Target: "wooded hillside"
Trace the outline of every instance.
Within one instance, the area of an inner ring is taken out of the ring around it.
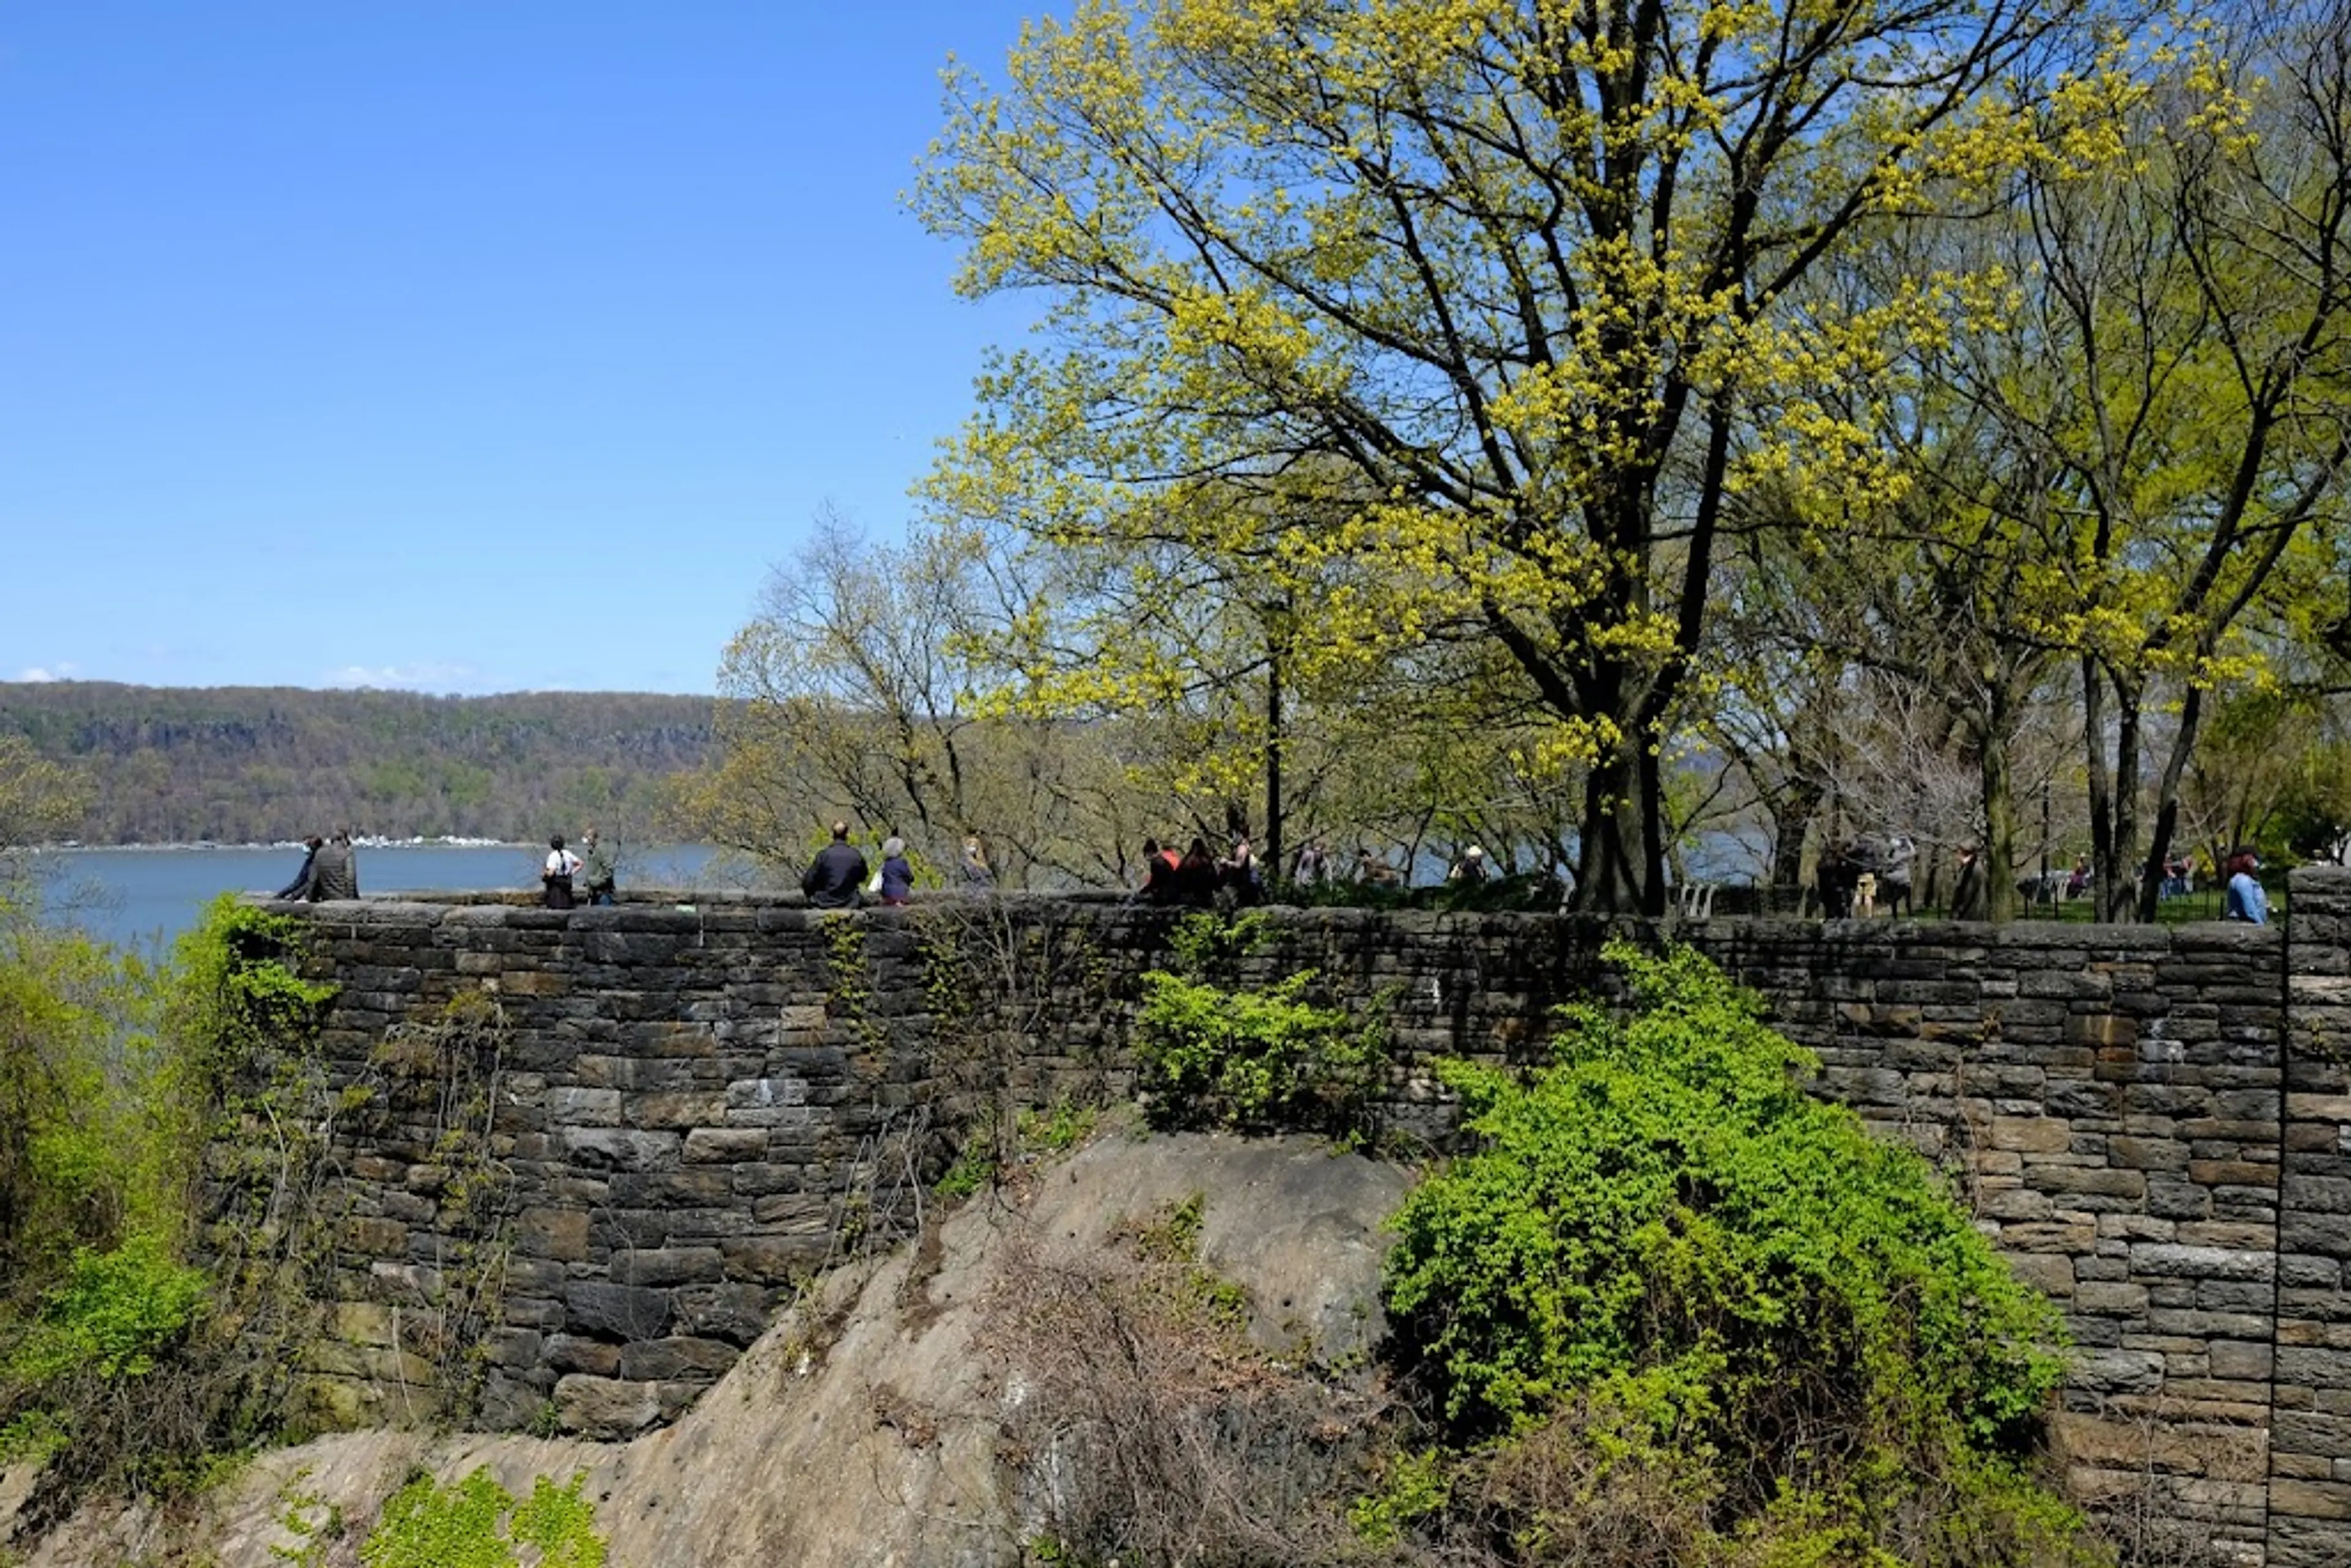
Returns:
[[[461,698],[382,691],[322,691],[290,688],[159,688],[105,683],[0,684],[0,735],[22,733],[44,758],[76,767],[88,778],[90,805],[78,835],[84,842],[271,841],[347,823],[361,834],[459,835],[530,841],[598,821],[644,830],[669,776],[702,765],[712,739],[713,699],[648,694],[533,693]]]

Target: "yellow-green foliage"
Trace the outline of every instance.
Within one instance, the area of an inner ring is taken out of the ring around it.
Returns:
[[[559,1489],[544,1477],[536,1478],[530,1497],[519,1502],[484,1469],[478,1469],[445,1488],[427,1475],[415,1476],[386,1502],[378,1524],[359,1549],[364,1568],[519,1568],[521,1548],[534,1549],[538,1568],[604,1568],[607,1542],[593,1528],[593,1506],[582,1497],[584,1473]]]
[[[950,77],[950,116],[914,194],[920,216],[965,247],[959,287],[975,297],[1018,289],[1045,301],[1034,345],[1001,355],[978,382],[981,406],[929,484],[940,511],[1018,531],[1071,587],[1010,631],[1008,695],[1031,706],[1086,714],[1176,706],[1263,659],[1269,635],[1200,635],[1214,609],[1311,605],[1295,636],[1263,618],[1291,684],[1342,692],[1437,647],[1482,645],[1499,661],[1479,708],[1539,781],[1593,768],[1646,799],[1589,798],[1588,838],[1637,810],[1662,830],[1653,756],[1686,674],[1716,656],[1704,629],[1724,505],[1750,486],[1782,481],[1866,507],[1908,481],[1861,419],[1891,354],[1949,333],[1971,278],[1924,276],[1877,295],[1826,286],[1890,213],[1979,209],[2022,167],[2051,157],[2095,170],[2132,57],[2072,27],[2073,7],[1772,4],[1569,6],[1553,0],[1408,0],[1369,5],[1235,0],[1099,0],[1026,27],[997,82],[959,68]],[[1610,903],[1626,889],[1583,883],[1577,896]]]
[[[1135,1049],[1155,1120],[1164,1124],[1247,1126],[1301,1124],[1344,1135],[1362,1133],[1385,1062],[1386,1020],[1376,1013],[1366,1022],[1307,999],[1317,976],[1299,971],[1260,988],[1229,984],[1241,956],[1258,945],[1263,923],[1253,912],[1228,924],[1211,914],[1189,916],[1173,936],[1180,971],[1155,970],[1144,976],[1144,998],[1136,1022]]]
[[[0,912],[0,1312],[54,1276],[78,1247],[110,1245],[129,1228],[166,1222],[168,1206],[157,1186],[166,1167],[153,1144],[158,1120],[169,1116],[154,1089],[164,1069],[157,1032],[161,978],[144,960],[78,934],[43,926],[26,911]]]

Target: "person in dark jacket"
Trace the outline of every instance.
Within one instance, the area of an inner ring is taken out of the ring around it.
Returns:
[[[906,857],[904,839],[894,835],[886,839],[881,846],[882,861],[880,871],[879,896],[884,904],[904,905],[909,903],[912,886],[912,868]]]
[[[317,857],[325,841],[316,834],[308,837],[305,842],[307,853],[297,875],[288,885],[279,891],[275,896],[282,900],[307,899]]]
[[[1962,921],[1982,921],[1988,916],[1988,887],[1977,845],[1969,843],[1959,846],[1958,871],[1951,901],[1951,917]]]
[[[1217,863],[1210,854],[1204,839],[1196,837],[1174,871],[1174,902],[1188,907],[1211,908],[1215,906],[1218,879]]]
[[[849,827],[846,821],[837,821],[831,824],[831,841],[817,855],[802,878],[802,888],[813,908],[852,908],[860,904],[861,888],[870,873],[862,854],[849,841]]]
[[[356,863],[349,829],[339,829],[318,851],[310,862],[309,882],[305,896],[312,902],[359,898],[360,894],[356,873]]]
[[[1823,852],[1817,872],[1817,883],[1824,918],[1835,920],[1848,919],[1853,915],[1855,896],[1863,867],[1854,844],[1845,841],[1834,841]]]

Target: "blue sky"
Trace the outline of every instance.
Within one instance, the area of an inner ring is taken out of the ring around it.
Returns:
[[[984,345],[1019,338],[1029,302],[965,303],[948,287],[956,255],[902,210],[915,160],[941,123],[939,70],[952,53],[995,75],[1024,16],[1067,9],[1056,0],[904,0],[867,6],[813,4],[117,4],[0,8],[0,680],[57,677],[178,685],[370,685],[464,693],[541,688],[705,691],[760,583],[829,503],[882,536],[904,526],[907,487],[968,410]]]

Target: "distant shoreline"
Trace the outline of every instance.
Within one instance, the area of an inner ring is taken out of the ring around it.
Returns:
[[[306,850],[306,840],[290,839],[272,841],[228,842],[213,841],[143,843],[85,843],[74,841],[28,846],[28,852],[38,854],[67,854],[98,852],[183,852],[211,851],[236,852]],[[434,838],[419,837],[393,839],[361,836],[352,839],[353,848],[374,850],[426,849],[526,849],[537,847],[524,841],[455,836]]]

